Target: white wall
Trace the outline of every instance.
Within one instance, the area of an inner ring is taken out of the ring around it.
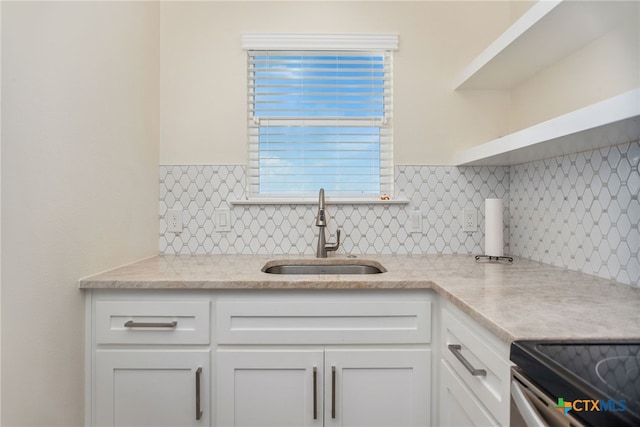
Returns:
[[[505,134],[508,129],[509,93],[497,91],[478,91],[456,92],[452,90],[452,77],[510,24],[511,10],[509,2],[451,2],[446,1],[414,2],[395,1],[391,2],[187,2],[162,2],[161,9],[161,85],[160,164],[211,164],[218,165],[247,164],[246,95],[246,54],[241,48],[242,32],[388,32],[400,34],[400,49],[394,56],[394,160],[396,164],[451,164],[456,150]]]
[[[510,0],[511,14],[511,22],[515,22],[517,20],[530,8],[539,0]]]
[[[78,426],[84,424],[84,293],[78,289],[78,278],[157,253],[158,200],[159,4],[144,2],[2,2],[2,298],[2,426]]]

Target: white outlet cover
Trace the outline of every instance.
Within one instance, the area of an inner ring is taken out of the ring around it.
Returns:
[[[215,211],[215,216],[216,220],[215,224],[216,226],[216,230],[220,232],[227,232],[231,230],[230,215],[230,209],[219,209]]]
[[[421,233],[423,230],[422,214],[420,210],[416,210],[412,212],[410,219],[410,226],[411,232],[416,233]]]
[[[465,208],[462,212],[462,228],[464,232],[475,232],[477,229],[477,210],[474,208]]]
[[[167,211],[165,218],[167,223],[167,231],[170,232],[178,233],[182,232],[183,225],[182,218],[182,210],[178,209],[171,209]]]

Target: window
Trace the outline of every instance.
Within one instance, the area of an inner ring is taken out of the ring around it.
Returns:
[[[356,197],[378,197],[383,193],[391,194],[393,179],[391,111],[392,104],[391,49],[366,49],[340,46],[340,50],[319,49],[315,46],[311,49],[248,49],[249,177],[249,195],[255,197],[297,197],[316,196],[319,188],[323,187],[331,196]]]

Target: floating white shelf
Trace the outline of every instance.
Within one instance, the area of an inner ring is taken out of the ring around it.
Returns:
[[[638,14],[640,6],[637,1],[596,1],[547,0],[539,1],[458,74],[454,80],[454,89],[511,89],[541,70],[563,58],[614,28],[618,22],[630,14]]]
[[[456,155],[456,165],[511,165],[610,146],[640,139],[640,88],[622,94],[574,111],[461,152]]]

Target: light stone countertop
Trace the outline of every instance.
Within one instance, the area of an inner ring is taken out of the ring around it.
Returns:
[[[230,290],[253,289],[361,289],[365,292],[369,289],[432,289],[450,301],[505,342],[520,339],[640,339],[640,289],[576,272],[524,259],[515,258],[513,264],[476,263],[472,255],[359,255],[357,260],[377,261],[389,271],[382,274],[358,275],[280,275],[263,273],[261,269],[268,261],[277,260],[346,263],[354,261],[343,257],[328,258],[326,262],[310,256],[227,255],[160,255],[80,280],[80,287],[84,289],[206,289]]]

